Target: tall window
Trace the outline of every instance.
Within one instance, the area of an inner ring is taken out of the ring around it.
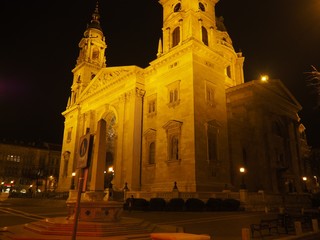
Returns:
[[[172,35],[172,47],[174,47],[178,45],[180,41],[180,27],[176,27],[173,32]]]
[[[208,121],[206,128],[207,126],[207,144],[208,160],[209,162],[213,162],[218,161],[219,157],[218,151],[219,153],[218,144],[219,130],[219,126],[217,122],[214,120],[209,122]]]
[[[170,160],[179,160],[179,140],[178,135],[173,135],[171,139],[170,154]]]
[[[229,65],[226,69],[226,71],[225,69],[227,77],[231,78],[231,66]]]
[[[92,53],[92,59],[94,60],[98,60],[99,56],[99,49],[96,47],[95,47]]]
[[[153,94],[149,96],[147,96],[147,111],[148,117],[153,117],[151,116],[156,115],[157,109],[157,94]]]
[[[208,46],[208,33],[206,28],[202,26],[202,40],[204,44]]]
[[[144,134],[146,150],[145,161],[146,162],[149,164],[155,164],[156,150],[156,131],[157,130],[149,128]]]
[[[178,101],[179,99],[178,93],[178,89],[171,89],[169,95],[170,93],[170,103],[173,103]]]
[[[151,142],[149,146],[149,164],[154,164],[155,162],[155,142]]]
[[[182,122],[175,120],[170,120],[170,121],[166,123],[163,127],[166,131],[167,135],[167,156],[168,161],[176,161],[181,159],[181,154],[180,150],[181,146],[181,130]]]
[[[168,105],[169,107],[173,107],[179,104],[180,100],[180,80],[179,80],[167,85],[168,91]]]
[[[71,141],[72,133],[72,127],[68,129],[67,133],[67,137],[66,141],[69,142]]]
[[[213,107],[217,106],[216,105],[215,94],[215,85],[210,83],[211,82],[206,82],[205,95],[207,104]]]

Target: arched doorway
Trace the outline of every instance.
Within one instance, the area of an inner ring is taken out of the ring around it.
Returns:
[[[106,188],[111,188],[112,186],[112,182],[114,175],[114,164],[116,148],[117,131],[116,130],[116,116],[114,112],[110,112],[106,115],[105,120],[107,124],[106,135],[106,151],[106,157],[105,161],[106,165],[105,173],[104,186]]]

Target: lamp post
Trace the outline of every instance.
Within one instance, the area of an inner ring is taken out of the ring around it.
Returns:
[[[14,182],[13,179],[11,182],[10,180],[10,184],[11,188],[10,186],[10,192],[14,191],[13,190],[13,186]]]
[[[246,172],[246,169],[244,167],[240,167],[239,170],[239,171],[241,175],[241,182],[240,189],[246,189],[246,184],[245,183],[244,176]]]
[[[73,190],[75,189],[75,182],[74,177],[75,179],[76,173],[74,172],[72,172],[71,186],[70,189]]]
[[[305,176],[303,176],[302,179],[304,183],[304,192],[307,192],[308,191],[307,186],[307,182],[306,184],[307,180],[307,177]]]

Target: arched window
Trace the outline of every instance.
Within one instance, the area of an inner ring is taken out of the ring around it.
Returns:
[[[177,3],[174,8],[174,12],[177,12],[181,10],[181,3]]]
[[[231,78],[231,66],[229,65],[226,69],[226,73],[227,77]]]
[[[199,2],[199,9],[204,12],[205,11],[205,7],[203,3]]]
[[[155,142],[151,142],[149,146],[149,164],[154,164],[155,162]]]
[[[175,28],[172,34],[172,47],[174,47],[178,45],[180,41],[180,27],[176,27],[178,28]]]
[[[92,53],[92,58],[93,60],[97,60],[99,57],[99,49],[98,48],[94,48],[93,52]]]
[[[208,46],[208,33],[206,28],[202,26],[202,40],[204,44]]]

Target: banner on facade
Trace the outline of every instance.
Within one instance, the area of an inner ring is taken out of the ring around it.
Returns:
[[[91,144],[90,137],[91,137],[90,134],[83,135],[80,139],[78,155],[77,168],[84,168],[88,167],[88,162],[90,149],[90,142]]]

